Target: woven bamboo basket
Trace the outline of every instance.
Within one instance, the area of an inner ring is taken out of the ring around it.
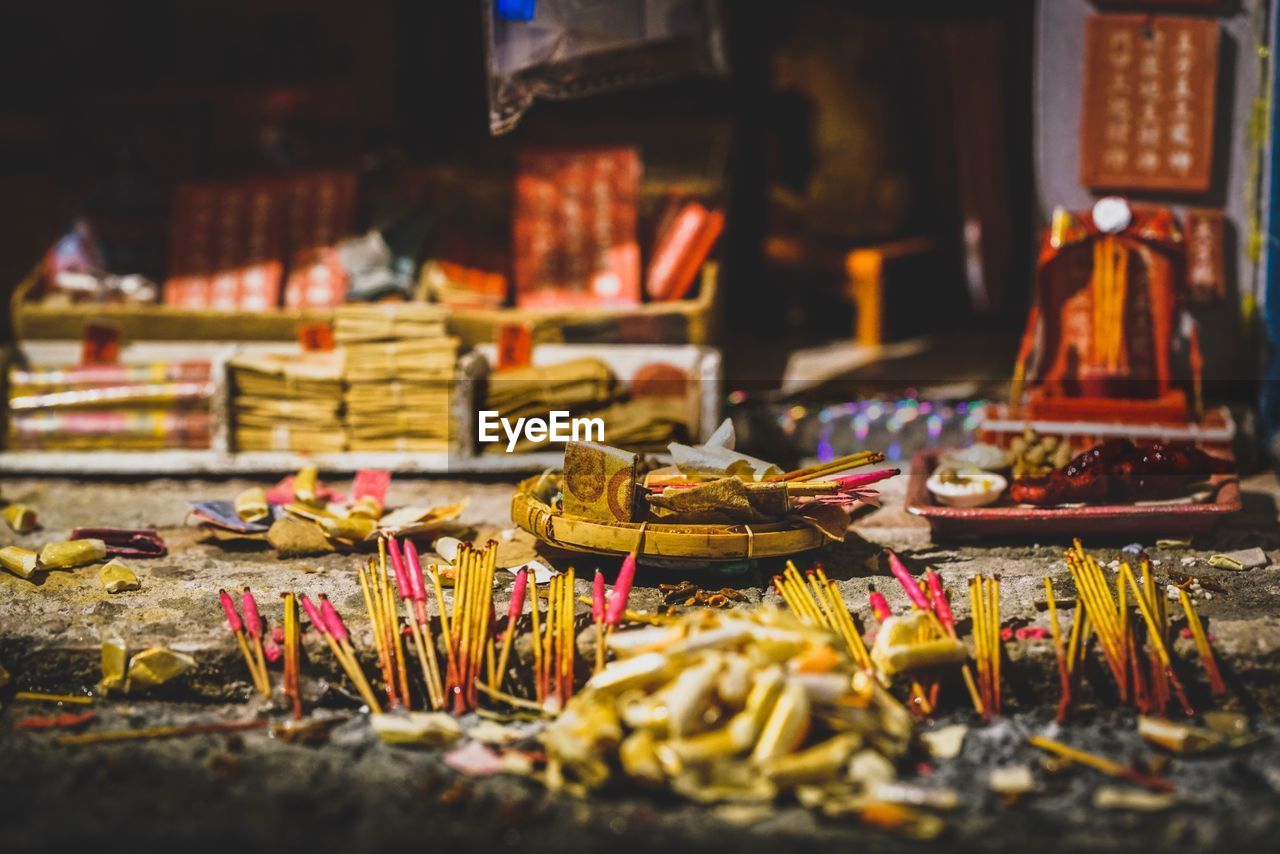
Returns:
[[[605,555],[627,555],[640,543],[639,561],[724,562],[794,555],[824,545],[825,537],[818,530],[801,522],[786,522],[746,525],[648,524],[641,543],[639,523],[609,523],[566,515],[547,504],[547,496],[558,486],[560,474],[553,472],[523,480],[517,487],[513,498],[511,512],[514,523],[543,542],[566,550]]]

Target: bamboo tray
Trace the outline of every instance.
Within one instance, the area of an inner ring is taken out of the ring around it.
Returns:
[[[638,560],[645,562],[681,561],[726,562],[793,555],[822,546],[826,537],[816,529],[798,521],[754,525],[676,525],[648,524]],[[560,473],[552,472],[523,480],[517,487],[512,502],[511,515],[514,523],[543,542],[567,550],[593,554],[622,556],[630,553],[640,540],[640,525],[636,523],[609,523],[568,516],[550,506],[542,495],[559,482]]]

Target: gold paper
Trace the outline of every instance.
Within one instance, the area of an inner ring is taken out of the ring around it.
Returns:
[[[39,556],[35,552],[15,546],[11,546],[0,549],[0,566],[21,578],[29,580],[39,568]]]
[[[246,522],[256,522],[267,518],[270,512],[265,490],[261,487],[252,487],[243,491],[235,498],[234,505],[235,512],[240,519]]]
[[[99,579],[106,591],[111,594],[129,591],[139,590],[141,586],[136,574],[130,569],[118,558],[114,558],[99,570]]]
[[[133,656],[129,664],[127,674],[127,690],[144,689],[161,685],[184,674],[195,667],[196,661],[190,656],[161,647],[152,647]]]
[[[98,685],[99,692],[103,694],[109,694],[120,689],[123,685],[126,674],[128,657],[126,644],[119,636],[111,636],[103,639],[101,650],[101,665],[102,677]]]
[[[104,559],[107,553],[105,543],[99,539],[79,539],[47,544],[42,548],[39,558],[40,566],[46,569],[70,568],[98,562]]]
[[[563,492],[564,512],[569,515],[612,522],[631,522],[635,520],[635,493],[638,458],[636,454],[596,443],[572,442],[566,444],[564,463]]]
[[[25,534],[31,532],[37,527],[38,522],[36,512],[26,505],[14,503],[6,506],[0,510],[0,514],[8,524],[12,530],[19,534]]]

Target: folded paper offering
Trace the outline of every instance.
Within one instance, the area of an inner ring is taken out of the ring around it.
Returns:
[[[564,511],[569,514],[602,521],[633,522],[636,516],[635,497],[638,458],[636,454],[596,443],[571,442],[566,445],[563,483],[564,493]]]
[[[676,466],[683,475],[727,475],[746,480],[758,481],[781,473],[781,469],[772,463],[735,451],[736,436],[731,419],[726,418],[712,435],[706,443],[694,446],[671,442],[669,449]]]
[[[72,540],[87,539],[100,540],[105,544],[107,556],[146,557],[164,557],[167,553],[167,548],[163,539],[155,529],[143,528],[137,529],[104,527],[106,528],[76,528],[71,533]]]

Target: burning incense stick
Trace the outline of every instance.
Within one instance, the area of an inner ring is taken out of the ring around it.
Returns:
[[[1001,714],[1002,702],[1001,673],[1002,643],[1000,635],[1001,620],[999,602],[1000,579],[998,575],[989,578],[979,575],[971,578],[969,584],[970,601],[973,623],[973,633],[978,674],[978,684],[984,716],[988,718]]]
[[[1179,587],[1178,591],[1181,605],[1208,678],[1212,694],[1217,697],[1228,693],[1209,641],[1198,613],[1185,589]]]
[[[321,612],[308,598],[305,594],[300,594],[299,602],[315,630],[325,639],[334,657],[355,686],[362,699],[374,713],[380,713],[381,709],[357,661],[348,658],[328,626]],[[341,626],[344,634],[346,626]]]
[[[355,684],[362,698],[374,713],[380,713],[381,709],[361,668],[350,639],[350,635],[340,615],[325,595],[320,595],[320,623],[326,631],[335,655]]]
[[[269,696],[270,692],[264,678],[264,674],[258,670],[255,659],[251,653],[245,636],[243,623],[230,595],[226,590],[222,588],[219,592],[219,598],[230,629],[235,636],[256,689],[264,696]]]
[[[1069,746],[1060,742],[1040,736],[1032,736],[1027,739],[1033,746],[1082,765],[1090,767],[1110,776],[1128,780],[1157,792],[1171,792],[1175,790],[1173,785],[1166,779],[1146,774],[1104,758]]]
[[[770,477],[765,480],[780,481],[811,481],[834,475],[847,470],[881,462],[885,459],[884,454],[877,452],[863,451],[834,459],[825,463],[821,463]]]

